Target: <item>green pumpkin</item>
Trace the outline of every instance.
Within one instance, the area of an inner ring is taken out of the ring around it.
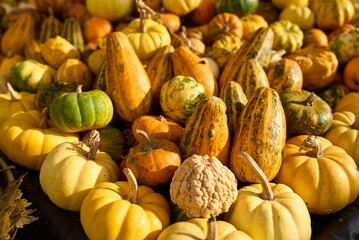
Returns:
[[[219,13],[228,12],[233,13],[239,16],[240,17],[253,13],[257,10],[259,4],[259,0],[235,0],[237,1],[229,0],[217,0],[216,5],[216,12]]]
[[[65,132],[77,132],[96,129],[105,127],[112,119],[114,111],[112,102],[108,95],[103,91],[99,90],[94,90],[83,92],[79,86],[76,92],[62,94],[54,98],[51,103],[49,108],[50,118],[53,124],[61,130]]]
[[[287,130],[288,134],[299,135],[320,135],[326,132],[330,127],[332,123],[333,118],[332,111],[328,103],[318,96],[308,91],[304,90],[298,91],[292,91],[280,94],[280,96],[283,108],[285,113],[287,125]]]

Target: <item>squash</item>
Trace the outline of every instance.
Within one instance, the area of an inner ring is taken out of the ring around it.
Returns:
[[[326,48],[320,47],[306,47],[285,55],[284,58],[288,58],[294,60],[299,64],[302,71],[303,77],[303,88],[309,91],[322,89],[328,86],[334,82],[337,70],[339,66],[338,60],[335,54],[331,51]]]
[[[257,14],[263,17],[267,22],[269,24],[279,19],[280,10],[276,7],[274,5],[271,1],[259,1],[259,4],[257,10],[253,13],[256,14]],[[297,2],[299,1],[294,1]],[[308,0],[304,0],[306,1]]]
[[[5,73],[7,74],[11,73],[11,69],[15,63],[26,60],[25,59],[24,56],[19,54],[13,54],[10,50],[6,55],[1,61],[0,70],[1,73]]]
[[[192,23],[197,26],[206,24],[216,15],[215,2],[216,1],[210,0],[201,0],[201,1],[198,7],[191,12],[189,14],[189,18]]]
[[[152,139],[166,139],[175,143],[179,144],[182,137],[183,131],[183,127],[177,122],[169,118],[167,118],[161,115],[142,115],[135,120],[131,125],[133,134],[138,143],[146,142],[146,138],[141,134],[136,134],[137,128],[143,131]]]
[[[228,125],[230,138],[230,142],[234,141],[233,140],[234,134],[237,130],[240,124],[240,115],[248,101],[247,97],[246,97],[240,84],[236,82],[232,81],[227,81],[223,86],[220,93],[219,97],[223,100],[226,105],[226,112],[228,121]]]
[[[268,24],[264,17],[260,15],[252,13],[253,14],[249,14],[240,18],[242,22],[243,26],[243,39],[247,39],[247,40],[251,39],[256,31],[260,28],[265,27],[263,28],[268,27]]]
[[[34,0],[33,2],[36,7],[37,11],[38,11],[43,14],[48,14],[50,8],[52,12],[53,11],[54,14],[62,14],[65,8],[65,2],[67,1],[61,0]]]
[[[230,139],[227,116],[226,114],[227,106],[221,98],[214,96],[207,96],[201,99],[200,99],[196,107],[186,123],[182,137],[179,145],[183,157],[187,158],[194,154],[201,155],[207,155],[210,157],[216,157],[221,161],[223,165],[227,165],[229,156],[230,143]]]
[[[211,157],[198,155],[193,155],[185,159],[174,174],[171,182],[169,191],[171,201],[184,211],[188,218],[196,218],[200,217],[205,218],[215,217],[223,213],[228,211],[232,203],[236,200],[238,192],[237,189],[237,181],[233,173],[215,157]]]
[[[105,37],[114,30],[111,22],[107,19],[102,17],[94,16],[90,16],[90,17],[86,19],[83,28],[83,33],[85,41],[86,42],[90,42],[95,39],[98,38]]]
[[[288,53],[294,52],[302,47],[303,44],[304,34],[303,32],[297,24],[288,20],[281,19],[271,23],[269,26],[273,31],[274,33],[274,38],[272,48],[274,50],[278,50],[285,49],[287,54]]]
[[[104,62],[106,58],[106,50],[104,49],[97,49],[90,53],[87,59],[87,66],[95,76],[96,77],[98,77]]]
[[[50,85],[51,83],[55,81],[56,75],[56,70],[50,66],[46,64],[41,63],[31,59],[26,60],[15,63],[11,70],[11,77],[10,81],[16,90],[21,91],[26,91],[34,93],[42,86]]]
[[[136,178],[139,184],[143,184],[149,186],[156,186],[163,185],[170,182],[175,171],[177,170],[181,163],[182,157],[178,145],[166,139],[160,139],[152,138],[145,132],[139,129],[136,129],[136,134],[140,134],[146,139],[137,145],[131,148],[125,159],[126,163],[125,166],[131,170]]]
[[[68,18],[67,17],[63,24],[62,30],[60,36],[62,37],[72,44],[77,49],[81,52],[84,50],[84,39],[83,35],[82,28],[78,20],[72,17]]]
[[[151,84],[144,67],[135,52],[126,34],[121,32],[113,32],[107,36],[106,47],[106,62],[112,64],[106,64],[106,93],[110,96],[117,114],[124,122],[133,122],[138,117],[148,113],[152,104]]]
[[[128,38],[131,44],[137,55],[142,62],[148,61],[154,54],[156,50],[164,46],[171,44],[171,37],[165,26],[151,19],[136,18],[129,23],[125,28],[121,30]]]
[[[290,5],[285,8],[280,12],[279,17],[280,20],[288,20],[298,25],[300,29],[304,32],[308,30],[313,28],[315,24],[315,15],[313,11],[307,6],[300,6]]]
[[[107,63],[106,58],[105,58],[102,64],[100,71],[98,75],[95,79],[92,88],[94,89],[103,90],[101,91],[106,91],[106,73]]]
[[[357,166],[352,157],[346,153],[344,149],[334,145],[328,140],[320,136],[308,135],[299,135],[288,139],[283,152],[283,161],[279,172],[274,181],[278,183],[286,184],[305,201],[308,209],[311,214],[326,215],[335,213],[341,210],[346,206],[350,204],[357,198],[359,190],[359,174]],[[327,184],[317,184],[325,182]]]
[[[280,10],[282,10],[287,7],[291,5],[298,6],[307,6],[309,2],[309,0],[271,0],[271,2],[274,6]]]
[[[352,58],[345,66],[343,70],[343,80],[346,87],[350,90],[355,91],[359,91],[359,68],[356,66],[359,66],[359,56]]]
[[[318,28],[312,28],[304,32],[303,47],[326,47],[328,46],[328,42],[329,40],[326,33],[322,30]]]
[[[237,36],[240,40],[243,36],[243,24],[239,17],[236,15],[232,13],[224,12],[225,13],[220,13],[214,16],[208,24],[208,36],[210,43],[212,43],[216,40],[223,35],[232,35]]]
[[[298,63],[294,60],[287,58],[283,58],[269,66],[267,71],[267,75],[269,86],[273,88],[280,94],[285,92],[302,90],[303,82],[303,76],[302,71]]]
[[[239,16],[240,17],[242,17],[255,12],[259,4],[259,0],[243,0],[232,2],[234,1],[228,0],[217,0],[216,3],[216,10],[217,14],[226,12],[233,13]]]
[[[49,16],[48,16],[42,21],[40,31],[38,38],[38,40],[40,43],[44,43],[49,39],[61,34],[62,27],[62,23],[59,18],[55,17],[53,12],[51,8],[49,11],[50,12]]]
[[[244,152],[241,155],[254,173],[260,178],[260,184],[252,184],[242,187],[238,191],[238,195],[236,200],[231,206],[228,212],[224,214],[224,220],[232,224],[239,230],[245,232],[254,239],[259,240],[274,240],[297,239],[310,239],[312,231],[310,214],[306,206],[306,202],[288,186],[284,184],[280,184],[270,183],[268,179],[256,162],[248,153]]]
[[[355,115],[354,113],[347,111],[341,112],[333,112],[333,121],[331,126],[329,130],[325,133],[324,137],[330,141],[331,141],[333,145],[340,147],[346,151],[354,160],[358,167],[359,165],[359,152],[358,143],[359,137],[358,139],[359,129],[359,115]]]
[[[43,115],[39,110],[31,110],[18,112],[12,115],[3,122],[0,127],[1,138],[0,143],[0,149],[9,159],[9,160],[26,168],[39,171],[48,153],[54,149],[59,144],[65,142],[79,142],[79,137],[77,133],[65,133],[55,127],[49,127],[47,123],[47,111],[43,111]]]
[[[252,238],[244,232],[238,230],[231,224],[225,221],[219,220],[219,221],[211,219],[208,220],[204,218],[193,218],[186,221],[177,222],[172,224],[162,231],[157,240],[177,239],[186,237],[190,240],[201,239],[210,239],[215,236],[219,239],[226,240],[252,240]],[[211,228],[215,228],[214,230]]]
[[[357,56],[359,56],[359,28],[355,28],[355,29],[345,32],[342,33],[338,35],[329,41],[328,48],[331,51],[335,54],[338,60],[340,65],[344,66],[349,60]]]
[[[344,96],[350,92],[350,90],[341,82],[343,81],[334,81],[334,82],[324,89],[320,90],[322,91],[317,92],[317,95],[323,99],[324,101],[328,103],[332,110],[333,112],[337,104]],[[338,73],[339,75],[341,74],[339,73]]]
[[[329,2],[324,0],[314,0],[309,3],[310,9],[315,13],[316,19],[315,23],[317,27],[324,30],[324,31],[328,31],[336,28],[341,26],[346,23],[349,23],[354,16],[355,10],[353,4],[350,0],[334,0]]]
[[[349,111],[354,113],[355,114],[359,114],[359,105],[358,107],[359,99],[359,92],[357,91],[353,91],[355,92],[350,92],[343,96],[337,103],[334,109],[334,112]]]
[[[92,73],[87,64],[80,60],[75,58],[70,58],[68,59],[67,59],[61,64],[57,70],[56,77],[56,81],[59,82],[66,82],[70,84],[72,84],[76,86],[81,85],[84,91],[87,91],[91,89],[93,84],[93,77]]]
[[[84,143],[74,142],[65,142],[57,145],[46,157],[40,169],[39,179],[41,188],[53,203],[60,208],[76,212],[80,211],[82,202],[86,196],[95,185],[104,182],[113,182],[119,180],[119,173],[117,165],[107,153],[98,151],[100,140],[100,135],[98,131],[94,130],[91,134],[89,141]]]
[[[113,109],[113,105],[109,96],[104,91],[98,90],[91,90],[86,92],[82,92],[81,85],[77,87],[76,92],[66,93],[56,96],[51,102],[49,109],[49,114],[53,125],[65,132],[77,132],[105,127],[112,119],[114,111]]]
[[[138,186],[135,177],[131,171],[126,167],[124,171],[128,180],[127,181],[107,182],[97,184],[87,195],[81,206],[80,213],[80,220],[84,230],[89,239],[97,239],[102,238],[110,240],[116,240],[120,236],[125,239],[142,239],[155,240],[163,229],[170,225],[170,211],[169,204],[164,196],[154,191],[151,187],[143,185]],[[93,227],[98,225],[98,229]]]
[[[287,125],[287,132],[294,135],[307,134],[320,135],[326,132],[330,127],[332,123],[333,117],[331,109],[329,105],[323,100],[313,92],[311,92],[304,90],[294,91],[284,93],[280,96],[283,108],[285,113]]]
[[[204,87],[193,78],[191,77],[180,76],[176,76],[164,83],[160,93],[160,105],[164,115],[170,118],[179,123],[184,125],[189,117],[191,116],[199,101],[202,98],[206,95]]]
[[[350,31],[356,28],[353,24],[349,23],[346,23],[339,27],[336,27],[336,28],[328,32],[327,35],[328,41],[332,40],[335,37],[341,34],[342,33]]]
[[[260,180],[251,170],[248,163],[239,154],[244,151],[252,156],[270,181],[277,175],[282,161],[282,151],[285,144],[287,126],[284,111],[281,103],[279,94],[274,89],[266,87],[259,87],[254,92],[240,115],[240,124],[234,136],[230,153],[229,166],[239,181],[252,183]]]
[[[24,54],[25,59],[32,59],[41,63],[46,63],[41,53],[41,49],[43,45],[44,44],[40,42],[36,39],[29,39],[26,43],[25,45]]]
[[[100,1],[94,0],[86,0],[86,7],[89,13],[94,16],[102,17],[111,21],[112,22],[117,22],[123,20],[127,17],[130,16],[133,11],[135,4],[136,3],[132,0],[103,0],[99,2]]]
[[[174,13],[180,16],[182,16],[186,15],[197,8],[200,5],[201,1],[202,0],[178,0],[174,2],[175,1],[169,0],[162,0],[162,4],[165,10],[168,12]]]
[[[218,96],[218,84],[211,71],[208,63],[195,54],[191,49],[185,46],[178,46],[171,54],[171,58],[173,66],[173,76],[180,76],[191,77],[193,78],[204,87],[206,95],[211,95]]]

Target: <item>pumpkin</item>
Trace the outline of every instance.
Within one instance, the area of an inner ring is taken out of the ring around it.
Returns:
[[[335,0],[331,1],[319,0],[314,0],[309,3],[310,9],[315,13],[316,19],[315,23],[318,28],[328,31],[336,28],[341,26],[346,23],[349,23],[354,16],[355,10],[353,4],[350,0]]]
[[[256,162],[248,153],[244,152],[240,154],[250,166],[251,170],[260,178],[260,184],[252,184],[243,187],[238,190],[238,195],[236,200],[231,206],[228,212],[224,214],[224,220],[232,224],[239,230],[245,232],[254,239],[263,240],[306,239],[310,239],[312,231],[310,214],[306,206],[306,202],[288,186],[284,184],[280,184],[270,183],[268,179]]]
[[[328,45],[328,38],[325,32],[322,30],[318,28],[312,28],[304,32],[303,47],[327,47]]]
[[[81,52],[84,50],[84,40],[82,27],[79,21],[73,17],[69,17],[64,21],[62,29],[60,36],[67,40],[69,42],[73,45]]]
[[[243,39],[247,39],[247,40],[251,39],[256,31],[257,30],[260,28],[264,27],[268,27],[268,24],[266,20],[260,15],[252,13],[253,14],[249,14],[240,18],[242,22],[243,26]]]
[[[255,12],[259,4],[259,0],[242,0],[234,2],[230,0],[217,0],[216,3],[216,12],[218,13],[222,13],[227,12],[236,14],[237,16],[242,17],[251,13]]]
[[[227,116],[226,113],[226,105],[221,98],[214,96],[206,96],[201,98],[198,103],[192,114],[188,119],[185,125],[184,131],[179,145],[184,158],[187,158],[194,154],[201,155],[207,155],[210,157],[215,157],[221,161],[223,165],[227,165],[229,156],[230,143],[230,139]]]
[[[359,92],[357,91],[353,91],[355,92],[350,92],[343,96],[337,103],[334,109],[334,112],[347,111],[353,112],[355,114],[359,114],[359,108],[358,104],[359,100]]]
[[[231,224],[225,221],[219,221],[211,219],[208,220],[204,218],[194,218],[186,221],[177,222],[172,224],[162,231],[157,240],[176,239],[183,238],[185,237],[189,239],[210,239],[215,236],[219,239],[226,240],[252,240],[252,238],[244,232],[238,230]]]
[[[285,113],[287,125],[287,133],[297,135],[302,134],[307,134],[320,135],[326,132],[331,126],[333,117],[331,109],[329,105],[323,100],[318,96],[312,92],[304,90],[298,91],[292,91],[284,93],[280,96],[283,108]]]
[[[94,130],[91,134],[88,142],[81,143],[77,142],[65,142],[57,145],[46,157],[41,167],[39,177],[40,185],[42,189],[52,202],[60,208],[76,212],[80,211],[82,202],[86,196],[95,185],[104,182],[113,182],[119,180],[119,174],[117,165],[107,153],[98,151],[100,140],[100,135],[98,131]]]
[[[66,82],[70,84],[72,84],[76,86],[81,85],[84,91],[87,91],[91,89],[93,84],[93,77],[92,73],[87,64],[80,60],[75,58],[70,58],[68,59],[67,59],[61,64],[57,70],[56,77],[56,81],[61,82]]]
[[[130,15],[134,9],[135,3],[133,0],[105,0],[98,2],[100,1],[94,0],[86,0],[86,7],[88,11],[91,15],[104,18],[109,20],[112,22],[116,22],[124,19]]]
[[[24,51],[24,55],[25,59],[32,59],[41,63],[46,63],[42,56],[41,51],[41,49],[43,45],[44,44],[40,42],[36,39],[28,39],[30,40],[26,42]]]
[[[0,124],[7,119],[12,115],[15,113],[23,111],[36,110],[37,108],[34,99],[34,95],[33,93],[25,92],[16,92],[12,87],[10,83],[6,83],[8,89],[6,93],[1,93],[0,96],[0,107],[2,110],[0,116]]]
[[[98,90],[91,90],[86,92],[82,92],[81,85],[76,90],[76,92],[66,93],[59,95],[52,100],[49,109],[50,118],[54,126],[55,126],[65,132],[77,132],[105,127],[112,119],[114,110],[113,109],[113,105],[109,96],[104,91]]]
[[[166,139],[160,139],[152,138],[145,132],[139,129],[136,129],[136,133],[141,135],[146,139],[130,149],[129,153],[126,156],[126,162],[125,166],[131,170],[139,183],[150,186],[156,186],[163,185],[170,182],[175,171],[177,170],[181,163],[181,154],[178,145]]]
[[[59,35],[56,36],[56,37],[48,39],[43,45],[41,49],[41,54],[46,63],[47,63],[51,66],[57,69],[65,60],[71,58],[80,59],[81,55],[78,49],[72,44],[64,38]]]
[[[142,239],[155,240],[163,229],[170,225],[170,211],[169,204],[164,196],[154,191],[151,187],[143,185],[138,186],[137,182],[131,170],[126,167],[124,171],[127,177],[128,181],[106,182],[98,184],[87,194],[81,206],[80,213],[80,220],[84,230],[89,239],[95,239],[102,238],[110,240],[115,240],[120,236],[125,239]],[[98,229],[93,227],[98,225]]]
[[[271,0],[271,2],[274,6],[280,10],[282,10],[287,7],[291,5],[298,6],[307,6],[309,2],[309,0]]]
[[[359,56],[359,28],[355,28],[355,29],[348,31],[342,33],[333,38],[329,41],[328,48],[331,51],[335,54],[338,60],[340,65],[344,65],[351,59],[357,56]]]
[[[47,40],[61,34],[62,24],[62,23],[59,18],[55,17],[53,12],[51,8],[50,10],[50,14],[42,21],[39,35],[38,40],[42,43],[46,42]]]
[[[92,16],[85,21],[83,29],[84,35],[86,42],[89,42],[97,38],[105,37],[110,33],[113,31],[112,23],[107,19],[102,17],[94,16]]]
[[[335,79],[336,74],[339,64],[338,60],[335,54],[331,51],[326,48],[320,47],[306,47],[285,55],[284,58],[288,58],[296,61],[299,65],[302,71],[303,77],[303,89],[309,90],[309,91],[322,89],[330,85]]]
[[[341,34],[342,33],[350,31],[356,28],[355,27],[353,24],[349,23],[344,23],[346,24],[341,25],[343,26],[337,27],[329,32],[327,34],[328,41],[332,40],[335,37]]]
[[[287,54],[288,53],[294,52],[302,47],[303,43],[304,34],[303,32],[297,24],[288,20],[280,19],[272,23],[268,26],[273,30],[274,36],[274,38],[272,48],[274,50],[278,50],[285,49]]]
[[[181,19],[180,16],[176,15],[177,14],[166,12],[162,12],[164,13],[157,13],[159,14],[158,16],[154,16],[153,20],[163,25],[167,28],[170,33],[171,29],[173,33],[175,33],[179,31],[181,29],[182,25]]]
[[[14,54],[10,51],[9,51],[6,56],[2,59],[0,67],[0,72],[9,74],[10,72],[11,74],[11,69],[15,63],[26,60],[25,59],[24,56],[19,54]]]
[[[269,86],[273,88],[280,94],[284,92],[302,90],[303,80],[303,76],[302,71],[298,63],[294,60],[286,58],[282,58],[270,66],[267,71],[267,75]]]
[[[119,31],[117,32],[113,32],[107,36],[106,45],[106,62],[112,64],[106,64],[106,92],[110,97],[112,101],[116,112],[119,117],[126,122],[133,122],[138,117],[148,113],[152,104],[151,85],[150,81],[143,65],[137,55],[125,33]]]
[[[7,93],[8,91],[7,84],[9,83],[10,79],[10,75],[8,73],[4,73],[0,72],[0,94],[3,93]]]
[[[323,89],[317,93],[319,97],[321,97],[324,101],[328,103],[332,110],[333,112],[337,104],[344,96],[350,92],[348,88],[341,82],[343,81],[334,81],[334,82],[324,89]],[[339,75],[341,74],[339,73],[338,73]]]
[[[180,76],[176,76],[171,79],[165,83],[161,89],[160,96],[160,105],[164,115],[170,118],[179,123],[184,125],[187,120],[192,114],[194,110],[200,99],[206,95],[204,87],[193,78],[191,77]]]
[[[162,47],[171,43],[171,37],[165,26],[151,19],[146,19],[136,18],[130,22],[128,26],[121,30],[128,38],[131,44],[140,60],[144,62],[149,60],[154,54],[156,50]]]
[[[353,202],[357,198],[359,190],[359,174],[357,166],[352,157],[346,153],[344,149],[334,145],[328,140],[320,136],[308,135],[299,135],[288,139],[283,152],[283,161],[279,172],[275,179],[276,183],[286,184],[305,201],[308,209],[311,214],[325,215],[337,212]],[[325,182],[327,184],[317,184]]]
[[[169,0],[162,0],[162,4],[165,10],[168,12],[174,13],[180,16],[182,16],[186,15],[197,8],[200,5],[201,1],[202,0],[180,0],[173,2],[175,1]]]
[[[152,139],[166,139],[175,143],[179,144],[181,138],[184,130],[182,126],[177,122],[169,118],[167,118],[161,115],[142,115],[135,120],[131,125],[133,134],[136,139],[139,143],[146,141],[146,138],[141,134],[136,134],[137,128],[143,131]]]
[[[358,69],[359,63],[359,56],[352,58],[345,66],[343,72],[343,78],[345,86],[350,90],[355,91],[359,91],[359,67]]]
[[[300,6],[290,5],[285,8],[280,12],[279,19],[282,20],[288,20],[298,25],[301,30],[304,31],[308,30],[314,27],[315,21],[315,16],[313,11],[307,6]]]
[[[45,110],[43,114],[37,110],[29,110],[25,112],[24,111],[18,112],[12,115],[1,124],[0,131],[2,137],[0,141],[0,150],[13,162],[29,169],[36,170],[40,170],[41,167],[48,153],[54,149],[59,144],[65,142],[79,142],[79,137],[77,133],[65,133],[55,127],[49,127],[47,123],[47,115]]]
[[[97,49],[99,50],[95,50],[91,53],[90,54],[87,59],[87,63],[88,67],[95,76],[98,77],[104,62],[106,58],[106,50],[104,49]]]
[[[276,7],[274,5],[271,1],[259,1],[259,3],[257,9],[254,13],[255,14],[257,14],[263,17],[267,22],[269,24],[279,19],[280,10]],[[299,1],[294,1],[297,2]]]
[[[359,131],[359,115],[355,115],[354,113],[347,111],[341,112],[333,112],[333,121],[331,126],[329,130],[325,133],[324,137],[330,141],[331,141],[333,145],[343,148],[354,160],[359,167],[358,135]]]
[[[212,43],[219,38],[222,34],[229,35],[231,34],[241,39],[243,36],[243,24],[239,17],[232,13],[223,12],[225,13],[220,13],[214,16],[208,24],[208,37],[210,42]]]
[[[31,59],[26,60],[15,63],[11,70],[11,77],[10,81],[16,90],[21,91],[26,91],[34,93],[42,86],[50,85],[51,83],[55,81],[56,75],[56,70],[50,66],[46,64],[41,63]]]
[[[234,134],[234,139],[231,146],[229,164],[230,168],[238,179],[243,182],[258,182],[259,178],[251,171],[248,163],[239,154],[244,151],[253,156],[256,161],[267,177],[270,181],[275,177],[279,170],[282,160],[282,151],[285,144],[287,126],[284,111],[281,103],[279,94],[274,89],[266,87],[259,87],[254,92],[242,111],[239,122],[241,123]]]
[[[210,0],[201,0],[199,6],[191,12],[189,14],[189,18],[193,24],[197,26],[206,24],[216,15],[215,2],[216,1]]]
[[[199,217],[206,218],[215,217],[222,213],[227,212],[229,208],[236,198],[238,193],[237,188],[237,181],[233,173],[215,157],[211,157],[198,155],[193,155],[185,159],[174,174],[169,189],[171,201],[184,211],[184,212],[188,217],[193,218]]]

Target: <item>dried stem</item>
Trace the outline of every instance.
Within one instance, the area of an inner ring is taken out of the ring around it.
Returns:
[[[137,181],[132,171],[128,168],[124,168],[123,171],[126,176],[127,179],[130,187],[130,193],[128,197],[127,198],[128,201],[132,203],[137,204],[138,202],[137,196],[138,192],[138,186]]]

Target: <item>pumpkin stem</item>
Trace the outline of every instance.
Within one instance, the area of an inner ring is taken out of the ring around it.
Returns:
[[[302,104],[306,106],[311,106],[313,105],[313,101],[315,97],[316,96],[314,92],[310,92],[312,93],[308,96],[308,98],[303,101]]]
[[[250,155],[245,152],[243,152],[240,154],[243,158],[247,159],[246,160],[249,164],[251,168],[255,173],[260,180],[262,187],[263,191],[262,189],[261,198],[264,200],[273,200],[274,198],[274,194],[270,186],[270,184],[267,177],[266,177],[264,172],[261,169],[256,162]]]
[[[49,111],[47,107],[45,108],[43,108],[42,111],[42,117],[38,125],[39,128],[43,129],[47,129],[48,127],[48,123]]]
[[[20,100],[16,97],[15,92],[15,91],[12,86],[8,81],[7,83],[7,87],[9,92],[10,98],[10,100],[8,101],[13,102],[18,101]]]
[[[100,133],[96,130],[92,130],[88,139],[84,142],[90,149],[87,155],[87,158],[90,160],[95,160],[96,156],[97,153],[99,148],[100,142]]]
[[[162,122],[167,122],[166,118],[164,116],[160,115],[159,116],[159,120]]]
[[[353,129],[359,130],[359,114],[355,116],[355,118],[354,122],[351,126],[352,130]]]
[[[321,141],[314,136],[316,135],[309,135],[304,141],[302,145],[304,147],[308,148],[312,148],[313,149],[307,152],[307,156],[315,158],[318,158],[323,156],[323,151]],[[302,146],[299,151],[303,150]]]
[[[138,202],[137,196],[138,190],[138,184],[136,179],[133,173],[130,168],[124,168],[123,171],[126,176],[127,179],[130,187],[130,195],[126,197],[128,201],[134,204],[137,204]]]
[[[208,227],[207,236],[206,240],[217,240],[218,238],[218,228],[217,221],[215,216],[211,216],[208,220]]]
[[[146,139],[148,144],[145,150],[147,151],[151,151],[153,149],[151,145],[152,142],[150,137],[149,136],[146,132],[142,130],[136,129],[136,134],[140,134]]]
[[[82,93],[82,89],[83,85],[78,85],[76,89],[76,93]]]

